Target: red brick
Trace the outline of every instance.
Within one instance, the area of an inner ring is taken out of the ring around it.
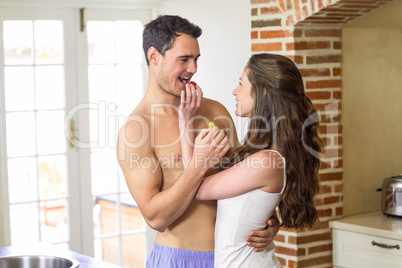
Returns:
[[[290,43],[286,44],[286,49],[289,50],[302,50],[321,49],[326,49],[330,48],[330,42],[328,41],[313,41],[309,42],[305,41],[301,41],[301,42]]]
[[[323,174],[319,174],[319,180],[322,181],[329,181],[342,180],[343,176],[343,172],[338,172],[334,173],[329,173]]]
[[[276,3],[280,2],[279,3],[279,5],[282,11],[285,12],[286,10],[285,0],[284,2],[283,0],[279,1],[275,0]]]
[[[306,254],[306,250],[304,248],[294,249],[278,246],[276,246],[275,253],[277,253],[292,256],[304,256]]]
[[[342,57],[341,55],[327,55],[323,56],[308,56],[306,60],[307,62],[307,64],[314,64],[333,63],[341,63]]]
[[[305,37],[341,37],[341,30],[339,29],[306,29],[304,35],[305,33]]]
[[[250,23],[252,23],[252,28],[270,27],[273,26],[281,26],[281,19],[273,19],[271,20],[254,20]]]
[[[297,37],[302,37],[303,35],[303,30],[299,29],[294,29],[294,34],[292,35],[296,38]]]
[[[252,44],[252,51],[278,51],[282,50],[282,43],[278,42],[276,43],[270,43]]]
[[[324,210],[317,210],[319,218],[320,217],[327,217],[332,216],[332,209],[326,209]]]
[[[293,35],[293,31],[283,30],[272,30],[268,31],[261,31],[260,35],[261,37],[261,39],[274,38],[292,37]]]
[[[341,49],[342,47],[342,43],[338,41],[334,41],[336,42],[333,42],[333,48],[336,49]]]
[[[343,207],[340,207],[336,208],[336,216],[342,216],[343,214]]]
[[[337,90],[333,91],[333,99],[337,99],[340,100],[341,98],[341,91],[340,90]]]
[[[280,242],[285,242],[285,236],[280,234],[277,234],[274,238],[275,241]]]
[[[307,267],[318,266],[324,264],[331,264],[332,262],[332,255],[328,256],[315,257],[310,259],[305,259],[301,261],[298,261],[297,266],[298,267]]]
[[[328,163],[321,161],[320,164],[320,168],[321,170],[326,169],[328,169],[332,167],[333,166],[329,163]]]
[[[331,251],[332,249],[332,243],[330,244],[326,244],[312,247],[308,248],[308,254],[310,255],[316,253],[328,251]]]
[[[341,196],[333,196],[331,197],[327,197],[323,198],[325,206],[326,205],[333,204],[341,202],[342,200]]]
[[[289,56],[285,56],[288,58],[294,62],[294,63],[298,64],[302,64],[303,62],[303,56],[299,56],[287,55]]]
[[[322,194],[331,193],[332,189],[332,187],[327,185],[320,185],[320,187],[318,193],[318,194]]]
[[[330,91],[317,91],[313,92],[306,92],[306,96],[311,100],[315,100],[330,99],[332,95]]]
[[[331,240],[331,234],[332,233],[328,232],[326,233],[311,235],[304,236],[294,237],[293,242],[297,242],[293,244],[301,245],[299,244],[305,244],[320,241],[326,241]],[[288,241],[290,241],[290,236],[289,239]]]
[[[290,260],[288,262],[288,267],[291,268],[298,268],[297,263],[296,261]]]
[[[317,230],[321,230],[328,229],[329,227],[329,221],[323,221],[319,220],[319,221],[315,223],[311,229],[311,231]]]
[[[334,189],[336,193],[344,192],[343,191],[343,184],[338,184],[340,185],[335,185],[335,188]]]
[[[251,39],[258,39],[258,31],[252,31],[251,34]]]
[[[282,12],[280,8],[276,6],[271,6],[273,7],[262,7],[261,9],[261,13],[262,15],[273,14],[281,14]]]
[[[320,80],[318,81],[307,81],[306,84],[306,89],[310,89],[325,88],[340,88],[342,85],[342,80]]]
[[[328,68],[315,68],[305,69],[299,68],[300,74],[301,72],[302,77],[317,77],[330,76],[330,69]]]
[[[334,68],[333,69],[333,76],[341,76],[342,72],[342,69],[338,67]]]
[[[251,11],[251,16],[257,16],[258,14],[258,8],[252,8]]]

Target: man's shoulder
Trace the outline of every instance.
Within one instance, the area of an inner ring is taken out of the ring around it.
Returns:
[[[204,97],[202,101],[201,112],[204,112],[209,114],[211,113],[215,116],[224,114],[228,113],[227,109],[218,101]]]

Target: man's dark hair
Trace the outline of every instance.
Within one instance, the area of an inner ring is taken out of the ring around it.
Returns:
[[[185,19],[179,16],[169,15],[160,15],[154,20],[145,25],[143,32],[143,48],[147,64],[149,67],[149,62],[147,56],[147,52],[150,47],[155,47],[160,54],[164,56],[166,51],[170,49],[173,46],[175,37],[179,36],[181,32],[182,33],[187,34],[197,39],[202,33],[201,28]]]

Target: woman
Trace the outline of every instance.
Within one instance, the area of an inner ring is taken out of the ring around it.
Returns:
[[[282,267],[274,253],[275,248],[273,243],[263,252],[255,252],[243,242],[245,237],[252,230],[265,228],[267,216],[272,215],[277,207],[283,227],[298,229],[311,228],[318,218],[313,199],[319,187],[318,180],[318,173],[320,162],[318,156],[322,146],[322,142],[318,135],[318,116],[311,102],[304,92],[302,77],[293,62],[284,56],[263,53],[253,55],[248,62],[241,76],[239,85],[233,92],[237,102],[236,115],[250,118],[248,131],[243,145],[222,162],[219,168],[220,172],[206,178],[201,185],[195,198],[201,200],[218,200],[218,206],[215,230],[215,267]],[[181,129],[185,129],[185,118],[194,113],[184,101],[184,96],[182,93],[182,105],[180,109],[183,114],[180,123]],[[189,147],[189,143],[182,139],[183,154]],[[196,97],[188,91],[188,97]]]

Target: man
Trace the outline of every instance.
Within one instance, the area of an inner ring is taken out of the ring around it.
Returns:
[[[184,170],[181,157],[180,138],[178,119],[181,92],[190,87],[188,83],[197,70],[197,61],[200,55],[200,51],[197,39],[201,34],[201,28],[178,16],[160,16],[145,26],[143,36],[143,47],[149,70],[147,89],[143,98],[119,132],[117,151],[118,160],[124,174],[130,192],[136,201],[141,212],[150,227],[158,231],[153,248],[148,256],[147,267],[213,267],[214,231],[216,212],[216,201],[198,201],[193,199],[207,169],[213,165],[209,159],[220,157],[226,152],[218,146],[204,146],[204,149],[195,149],[192,160]],[[232,119],[226,109],[218,102],[203,97],[197,118],[205,118],[194,121],[194,129],[208,129],[208,122],[213,120],[220,129],[224,129],[228,137],[216,127],[203,132],[197,139],[198,143],[220,145],[224,148],[225,142],[229,141],[232,148],[236,148],[238,144],[237,136]],[[278,229],[278,223],[272,229],[252,232],[255,236],[247,237],[250,246],[256,247],[257,252],[269,245]],[[199,160],[195,155],[202,155]]]

